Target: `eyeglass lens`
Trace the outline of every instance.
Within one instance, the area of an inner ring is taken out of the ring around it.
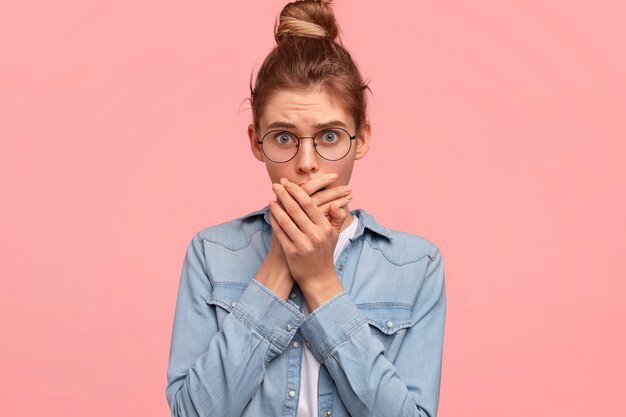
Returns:
[[[266,133],[263,138],[262,143],[262,147],[266,157],[275,162],[285,162],[293,158],[298,151],[299,145],[299,140],[296,135],[288,131],[275,130]],[[315,149],[322,158],[330,160],[337,160],[341,159],[347,155],[351,146],[351,141],[349,133],[341,129],[328,129],[319,132],[314,136],[313,141]]]

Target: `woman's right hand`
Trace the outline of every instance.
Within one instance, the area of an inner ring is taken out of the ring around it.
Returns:
[[[291,275],[285,254],[282,247],[275,234],[273,234],[268,254],[258,271],[255,279],[261,283],[284,300],[287,300],[293,286],[295,282]],[[302,184],[302,189],[308,193],[329,220],[332,220],[329,212],[331,203],[342,209],[351,201],[352,197],[350,188],[345,186],[339,186],[326,188],[335,181],[329,173]],[[341,224],[332,224],[336,229],[340,229]],[[277,223],[271,214],[270,215],[271,222]]]

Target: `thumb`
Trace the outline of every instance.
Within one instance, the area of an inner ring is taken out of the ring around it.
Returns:
[[[329,206],[330,222],[334,229],[339,233],[344,220],[347,216],[346,212],[338,207],[335,203],[331,203]]]

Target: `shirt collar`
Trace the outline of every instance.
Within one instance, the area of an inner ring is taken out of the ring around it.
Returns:
[[[353,209],[350,214],[357,215],[358,223],[354,237],[351,239],[355,239],[363,235],[365,228],[390,240],[392,239],[391,234],[388,228],[380,224],[368,213],[363,209]],[[269,205],[261,209],[250,213],[240,218],[241,220],[258,216],[263,216],[266,223],[271,226]]]

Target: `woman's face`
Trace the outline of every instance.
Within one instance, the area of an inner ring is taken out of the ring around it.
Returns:
[[[293,133],[299,137],[311,137],[321,130],[317,125],[333,122],[332,127],[342,127],[352,135],[356,133],[354,118],[349,114],[335,101],[323,91],[304,91],[284,90],[274,95],[267,103],[262,116],[259,121],[260,131],[256,133],[253,123],[248,128],[248,133],[250,140],[252,152],[257,159],[265,163],[270,178],[273,183],[278,183],[281,177],[285,177],[290,181],[300,185],[314,178],[330,173],[338,174],[337,180],[333,182],[333,186],[348,184],[352,173],[354,161],[363,157],[369,148],[371,128],[369,124],[365,125],[362,133],[353,140],[349,153],[342,159],[335,161],[330,161],[323,158],[315,151],[312,140],[306,138],[300,142],[300,146],[294,158],[285,163],[276,163],[266,158],[257,139],[261,139],[266,132],[277,129],[285,130]]]

